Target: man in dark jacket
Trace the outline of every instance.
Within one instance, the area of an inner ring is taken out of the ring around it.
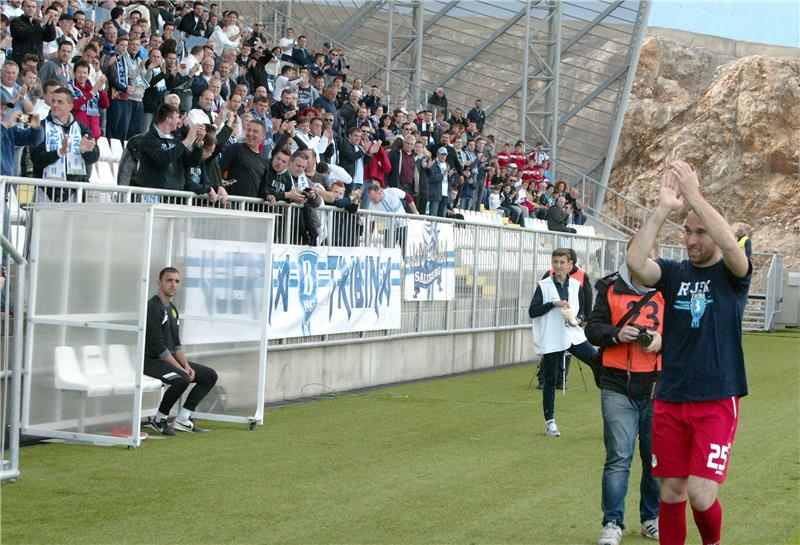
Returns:
[[[476,127],[479,132],[482,132],[485,122],[485,113],[482,108],[482,103],[481,99],[476,99],[474,104],[474,108],[469,111],[467,115],[467,120],[475,123]]]
[[[199,37],[205,37],[206,33],[206,26],[202,19],[203,9],[203,3],[198,1],[193,4],[193,12],[182,17],[178,29],[188,35]]]
[[[351,190],[359,188],[364,182],[364,178],[363,180],[365,155],[364,149],[361,145],[362,132],[359,128],[353,127],[348,131],[348,138],[343,138],[338,141],[339,153],[339,164],[351,177],[354,181],[346,186],[346,195],[349,196]]]
[[[297,38],[297,43],[293,48],[291,58],[293,63],[298,65],[301,67],[314,65],[314,59],[308,51],[306,47],[307,45],[307,36],[302,35]]]
[[[431,153],[432,157],[437,155],[440,148],[443,147],[447,150],[447,163],[450,168],[457,172],[461,172],[463,168],[458,158],[458,155],[455,149],[451,144],[451,133],[444,133],[440,134],[439,143],[430,144],[426,147]]]
[[[133,181],[132,185],[162,189],[183,190],[185,183],[185,168],[200,165],[206,129],[204,125],[196,125],[190,128],[185,138],[181,142],[174,136],[179,120],[178,110],[174,106],[165,103],[158,107],[155,118],[155,123],[140,141],[138,171]]]
[[[53,42],[56,38],[55,22],[57,18],[53,11],[47,11],[41,20],[34,18],[38,8],[36,0],[24,0],[22,7],[23,15],[10,20],[13,54],[12,58],[20,67],[25,54],[36,54],[41,64],[43,57],[42,49],[44,42]]]
[[[416,193],[414,192],[415,171],[416,165],[413,151],[416,140],[414,136],[410,135],[406,135],[403,140],[402,148],[390,151],[388,155],[391,168],[387,182],[387,187],[398,187],[414,197]]]
[[[546,219],[547,219],[548,230],[560,232],[574,233],[578,232],[573,228],[567,227],[567,222],[571,211],[569,212],[565,210],[565,198],[561,195],[557,200],[555,205],[551,206],[547,211]]]
[[[92,166],[99,158],[99,151],[89,128],[79,123],[71,113],[73,98],[72,92],[64,87],[60,87],[51,92],[50,103],[51,110],[44,123],[44,140],[30,150],[34,177],[77,182],[88,182]],[[73,191],[48,189],[37,194],[37,198],[58,201],[72,200]]]

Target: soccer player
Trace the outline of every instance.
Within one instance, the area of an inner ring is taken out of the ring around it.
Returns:
[[[211,368],[188,360],[181,344],[179,333],[179,314],[171,300],[175,295],[180,282],[180,275],[177,269],[169,266],[160,271],[158,279],[158,293],[148,300],[145,345],[144,374],[160,380],[169,386],[164,394],[155,418],[148,421],[148,425],[160,431],[164,435],[176,436],[175,429],[188,432],[203,432],[207,431],[196,424],[191,417],[197,406],[217,382],[217,373]],[[177,415],[172,426],[167,419],[173,406],[188,388],[191,383],[196,383]]]
[[[752,266],[725,219],[701,194],[697,175],[689,164],[677,160],[662,178],[658,205],[632,243],[625,262],[641,284],[661,290],[665,300],[663,367],[654,408],[653,435],[653,475],[661,478],[659,532],[661,545],[683,545],[686,539],[686,503],[688,499],[704,545],[720,543],[722,508],[717,498],[719,487],[726,475],[739,416],[739,398],[747,394],[741,331],[741,325],[752,273]],[[689,259],[681,262],[648,259],[648,253],[667,217],[687,203],[691,209],[684,222],[684,238]]]

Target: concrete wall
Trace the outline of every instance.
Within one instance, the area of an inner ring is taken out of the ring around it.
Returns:
[[[328,393],[332,391],[344,391],[417,379],[428,378],[534,360],[534,355],[530,327],[520,329],[412,337],[313,347],[270,350],[268,355],[266,393],[268,402],[291,400]]]
[[[747,56],[756,55],[779,57],[793,57],[799,55],[800,49],[796,48],[729,39],[717,36],[696,33],[675,29],[656,27],[648,27],[648,36],[658,36],[694,47],[703,47],[712,53],[731,60]]]

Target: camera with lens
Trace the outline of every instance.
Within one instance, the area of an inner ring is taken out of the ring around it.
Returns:
[[[653,341],[653,337],[649,332],[648,334],[645,327],[634,324],[634,325],[639,331],[635,341],[642,349],[645,349],[651,345]]]

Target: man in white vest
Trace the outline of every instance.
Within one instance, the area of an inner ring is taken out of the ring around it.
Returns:
[[[566,350],[591,367],[592,361],[596,351],[588,342],[580,325],[584,317],[580,282],[568,275],[572,266],[569,249],[559,248],[552,252],[552,275],[538,282],[528,313],[533,320],[533,339],[536,353],[540,355],[544,375],[543,396],[543,404],[545,423],[545,434],[552,437],[560,437],[560,432],[554,420],[555,389],[558,371]]]

